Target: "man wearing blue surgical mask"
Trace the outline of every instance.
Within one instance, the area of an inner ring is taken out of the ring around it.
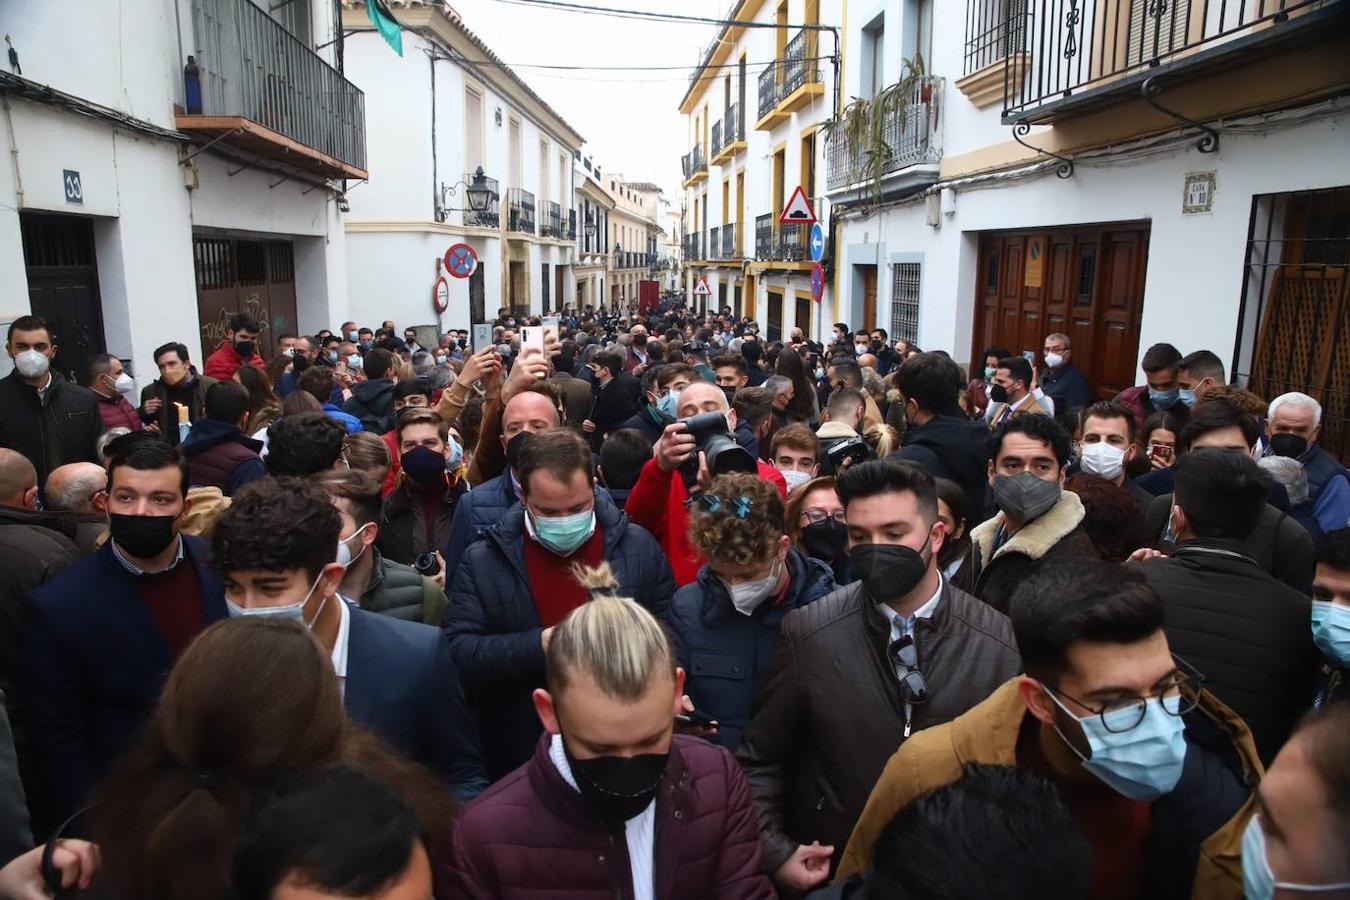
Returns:
[[[462,553],[460,565],[451,573],[444,630],[477,714],[490,776],[496,779],[527,761],[541,733],[531,700],[531,690],[543,686],[544,653],[555,625],[589,598],[573,569],[607,561],[619,582],[619,592],[637,601],[663,620],[676,587],[670,565],[652,535],[633,523],[593,486],[593,458],[585,442],[568,428],[553,428],[532,434],[512,463],[521,499]]]
[[[1139,574],[1106,562],[1082,560],[1073,564],[1043,567],[1022,584],[1011,607],[1012,624],[1026,673],[1002,684],[987,700],[953,721],[920,731],[900,747],[879,779],[845,851],[840,875],[866,869],[877,836],[894,815],[922,794],[956,780],[965,764],[1013,765],[1049,778],[1094,851],[1088,895],[1096,900],[1131,900],[1161,897],[1237,897],[1241,895],[1239,846],[1252,809],[1251,799],[1260,768],[1251,736],[1242,721],[1205,690],[1202,674],[1172,653],[1163,627],[1164,605]]]
[[[1322,657],[1313,702],[1315,708],[1345,697],[1350,689],[1347,684],[1350,673],[1350,528],[1343,528],[1326,534],[1318,549],[1316,571],[1313,583],[1311,620],[1313,639]]]
[[[1168,343],[1159,343],[1150,346],[1145,352],[1139,364],[1145,375],[1145,384],[1129,387],[1119,393],[1114,399],[1131,412],[1135,422],[1135,430],[1141,431],[1149,417],[1160,411],[1172,408],[1181,402],[1178,380],[1178,365],[1182,357],[1176,347]]]
[[[346,567],[337,560],[343,521],[324,490],[306,480],[267,478],[243,487],[218,520],[212,538],[212,557],[222,576],[226,603],[232,617],[268,616],[294,620],[309,628],[331,657],[348,715],[408,758],[437,772],[457,799],[467,803],[487,785],[475,733],[456,669],[438,631],[429,626],[377,614],[347,602],[339,592]]]
[[[642,375],[642,386],[645,402],[642,408],[619,427],[636,429],[646,437],[649,444],[654,444],[661,436],[666,426],[674,422],[677,417],[677,406],[680,393],[697,378],[693,368],[683,363],[671,363],[650,368]]]
[[[464,450],[443,419],[429,408],[412,406],[400,411],[395,428],[401,474],[397,485],[385,500],[377,544],[383,556],[411,566],[420,554],[436,553],[449,542],[457,503],[469,488],[459,474]],[[438,561],[437,571],[444,565]]]

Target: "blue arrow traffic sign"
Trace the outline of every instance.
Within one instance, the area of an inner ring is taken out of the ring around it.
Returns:
[[[823,258],[825,242],[823,227],[818,221],[812,225],[810,233],[809,242],[811,258],[814,262],[820,262]]]

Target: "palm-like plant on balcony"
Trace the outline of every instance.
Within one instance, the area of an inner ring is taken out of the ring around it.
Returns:
[[[900,79],[869,98],[854,97],[835,118],[830,119],[822,127],[830,140],[841,139],[847,144],[847,185],[870,182],[873,199],[880,199],[882,179],[893,156],[893,151],[885,137],[885,124],[891,116],[897,116],[901,132],[907,127],[908,109],[921,91],[921,84],[927,74],[922,54],[916,54],[913,60],[902,60]]]

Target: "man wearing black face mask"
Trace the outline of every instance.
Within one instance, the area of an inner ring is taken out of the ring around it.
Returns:
[[[28,629],[25,636],[26,679],[33,747],[52,805],[50,813],[58,821],[88,803],[88,792],[128,746],[157,703],[161,682],[179,654],[205,626],[228,616],[220,578],[208,565],[206,544],[179,532],[190,511],[187,467],[175,450],[155,435],[141,434],[122,440],[109,464],[108,505],[111,537],[97,553],[82,559],[30,595]]]
[[[533,706],[545,730],[528,762],[501,780],[456,820],[446,863],[439,871],[436,896],[519,900],[555,895],[581,900],[684,897],[771,900],[777,895],[760,870],[760,844],[743,774],[727,751],[698,738],[674,735],[675,716],[683,713],[683,670],[678,669],[669,639],[657,618],[634,601],[613,595],[619,586],[607,568],[584,570],[582,581],[592,596],[554,627],[544,652],[545,687],[533,691]]]
[[[801,893],[821,884],[829,875],[888,757],[915,731],[948,721],[973,707],[1021,669],[1009,620],[943,580],[935,561],[947,534],[938,517],[936,488],[931,477],[913,463],[879,459],[850,466],[836,481],[847,519],[849,555],[861,579],[783,617],[781,642],[737,754],[747,773],[760,822],[764,862],[781,888]]]
[[[1062,490],[1071,447],[1067,432],[1049,416],[1021,415],[1006,419],[989,437],[988,481],[999,513],[971,531],[971,551],[953,581],[1002,613],[1007,613],[1013,593],[1039,564],[1066,563],[1078,558],[1097,558],[1097,554],[1082,524],[1086,510],[1076,494]]]
[[[217,380],[230,380],[241,366],[248,365],[263,368],[265,364],[263,359],[257,352],[261,327],[257,319],[247,313],[240,312],[233,315],[228,319],[224,339],[218,349],[209,356],[205,364],[204,375]]]

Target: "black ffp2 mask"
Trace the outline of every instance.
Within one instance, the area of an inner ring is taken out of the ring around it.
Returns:
[[[602,756],[583,760],[575,758],[563,740],[563,746],[568,762],[589,815],[597,822],[606,825],[618,825],[639,814],[654,800],[668,763],[669,753],[639,755],[631,757]]]
[[[879,601],[906,596],[917,587],[927,572],[930,560],[924,558],[920,552],[904,545],[876,544],[863,544],[853,547],[849,554],[852,563],[869,595]]]
[[[167,548],[175,537],[174,525],[177,516],[146,516],[111,514],[109,518],[110,536],[120,549],[139,559],[148,559],[156,556]]]

